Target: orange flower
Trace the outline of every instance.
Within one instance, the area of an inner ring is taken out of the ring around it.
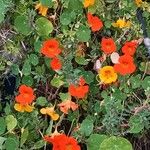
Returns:
[[[47,108],[43,108],[40,110],[41,114],[45,115],[49,115],[51,118],[51,119],[55,121],[58,120],[59,116],[54,110],[54,107],[45,107]]]
[[[69,89],[68,88],[70,95],[71,95],[78,98],[84,98],[88,92],[89,90],[89,86],[87,85],[85,85],[85,81],[83,82],[84,79],[82,78],[80,78],[79,83],[80,84],[76,85],[70,84]]]
[[[62,134],[58,135],[60,134],[56,135],[52,137],[45,136],[44,139],[46,141],[53,144],[53,150],[81,150],[81,149],[76,140],[77,139],[72,138],[74,137],[69,137],[64,134]]]
[[[117,74],[112,66],[106,66],[102,68],[101,68],[99,72],[99,77],[102,83],[107,84],[108,84],[112,83],[116,81],[118,76],[117,75]]]
[[[61,53],[61,49],[59,48],[59,44],[57,40],[53,39],[50,39],[46,41],[43,43],[43,45],[41,49],[41,53],[45,55],[45,56],[49,58],[53,58],[57,56]]]
[[[39,14],[43,15],[41,16],[46,16],[48,9],[48,7],[44,6],[40,3],[38,3],[37,5],[36,3],[35,10],[36,8],[39,12]]]
[[[21,85],[19,88],[20,95],[19,93],[19,95],[15,97],[17,103],[19,103],[23,105],[27,105],[32,103],[35,98],[34,92],[32,88],[25,85]]]
[[[111,38],[102,38],[101,45],[102,52],[103,50],[105,54],[110,54],[115,51],[116,51],[116,45],[113,39]]]
[[[141,0],[135,0],[136,5],[139,7],[143,4],[143,1]]]
[[[56,57],[54,57],[50,63],[51,68],[54,70],[60,70],[62,67],[61,61]]]
[[[78,105],[70,100],[65,100],[67,101],[64,101],[61,103],[57,105],[59,106],[61,111],[66,114],[68,114],[69,109],[72,109],[74,112],[78,107]]]
[[[14,109],[17,111],[22,112],[26,111],[27,112],[32,112],[34,107],[29,105],[33,102],[33,101],[35,98],[34,92],[32,88],[25,85],[21,85],[19,88],[19,95],[16,96],[15,99],[17,103],[14,105]]]
[[[132,41],[130,42],[126,42],[122,48],[122,52],[125,54],[133,56],[135,52],[137,47],[137,43]]]
[[[34,108],[34,106],[26,105],[22,105],[18,103],[17,103],[14,105],[14,109],[19,112],[32,112]]]
[[[114,67],[115,71],[121,74],[121,75],[125,75],[133,73],[136,69],[136,67],[134,63],[133,57],[132,57],[129,55],[124,55],[119,58],[119,63],[114,65]]]
[[[115,27],[122,28],[130,28],[131,24],[131,22],[129,21],[125,21],[124,17],[123,19],[119,19],[114,23],[111,24]]]
[[[94,5],[95,1],[96,0],[84,0],[84,2],[83,3],[85,8],[89,7],[90,6]]]
[[[87,14],[88,23],[91,28],[93,32],[98,31],[103,27],[103,24],[101,20],[96,16],[94,16],[90,13]]]

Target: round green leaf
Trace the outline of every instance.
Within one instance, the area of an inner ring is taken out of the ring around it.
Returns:
[[[5,146],[6,150],[16,150],[17,148],[17,141],[16,143],[15,139],[11,138],[7,138],[7,140],[5,142]]]
[[[90,136],[87,141],[87,150],[98,150],[100,146],[100,145],[104,140],[108,138],[106,135],[94,134],[90,135]]]
[[[81,73],[83,74],[82,75],[88,84],[92,83],[94,79],[95,76],[94,75],[91,71],[85,71]]]
[[[32,30],[30,29],[32,29],[30,24],[28,23],[30,23],[27,17],[28,16],[17,16],[14,23],[16,30],[24,35],[28,35]]]
[[[82,42],[88,42],[90,40],[91,36],[91,30],[86,26],[83,25],[79,27],[76,33],[78,40]]]
[[[100,146],[99,150],[133,150],[131,143],[126,139],[122,137],[117,137],[113,136],[103,141]]]
[[[71,22],[71,18],[68,12],[63,12],[60,17],[60,23],[63,25],[69,25]]]
[[[38,56],[36,54],[32,54],[29,56],[29,60],[32,65],[36,66],[39,62]]]
[[[6,116],[6,119],[5,119],[7,127],[7,129],[10,133],[17,125],[17,121],[16,118],[12,115],[10,115]]]
[[[142,131],[144,127],[143,121],[141,117],[137,115],[133,115],[135,116],[131,116],[129,120],[129,122],[130,130],[129,128],[130,133],[138,133]]]
[[[53,4],[52,0],[40,0],[40,1],[43,6],[52,7],[53,5]]]
[[[30,75],[31,71],[31,66],[28,60],[26,60],[23,66],[22,70],[22,74],[26,76]]]
[[[42,107],[46,105],[47,103],[47,101],[45,97],[38,97],[36,100],[36,104],[42,106]]]
[[[146,77],[145,78],[142,83],[142,87],[146,90],[148,90],[149,89],[150,91],[150,76],[148,76]]]
[[[17,64],[13,64],[11,67],[11,70],[14,75],[18,75],[19,73],[19,66]]]
[[[39,35],[44,36],[48,36],[53,30],[53,26],[51,22],[47,19],[43,17],[41,17],[37,19],[35,23],[36,23],[36,28]]]
[[[0,117],[0,135],[4,133],[6,129],[6,124],[4,118]]]
[[[58,88],[64,84],[63,80],[62,82],[62,77],[58,76],[59,77],[54,77],[51,81],[51,85]]]
[[[72,10],[76,12],[81,12],[83,8],[83,5],[81,1],[79,0],[70,0],[68,4],[68,9],[72,11]]]
[[[26,85],[31,86],[33,85],[33,78],[30,76],[24,76],[22,79],[22,83]]]
[[[63,101],[70,99],[71,99],[71,97],[69,93],[59,93],[60,99]]]
[[[92,133],[94,125],[93,126],[93,121],[91,117],[89,115],[85,120],[84,119],[81,125],[80,130],[80,131],[82,135],[88,136]]]
[[[83,57],[75,57],[75,61],[80,65],[86,65],[90,62],[87,60]]]
[[[141,86],[141,75],[139,74],[135,76],[132,76],[130,79],[131,84],[133,89],[135,89]]]
[[[39,40],[38,40],[34,42],[34,48],[35,52],[40,53],[40,50],[42,46],[42,42]]]

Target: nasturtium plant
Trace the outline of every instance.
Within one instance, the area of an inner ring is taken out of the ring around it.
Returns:
[[[48,7],[52,7],[53,5],[53,1],[51,0],[40,0],[41,4]]]
[[[133,133],[137,133],[141,132],[144,128],[144,126],[143,121],[141,117],[137,115],[133,115],[135,116],[131,116],[129,121],[129,125],[130,127],[129,132]]]
[[[0,135],[4,133],[6,129],[6,124],[5,119],[1,117],[0,120]]]
[[[123,150],[133,150],[131,143],[126,139],[125,138],[112,136],[112,137],[109,138],[103,141],[100,146],[99,150],[114,150],[112,149],[118,150],[122,149]]]
[[[36,25],[36,29],[39,35],[44,36],[48,36],[53,30],[53,24],[47,19],[43,17],[41,17],[37,19],[35,23]]]
[[[94,150],[99,149],[100,146],[102,142],[108,138],[106,135],[95,134],[91,134],[89,138],[87,140],[87,149],[90,150]]]
[[[5,120],[7,128],[7,129],[10,133],[17,125],[17,120],[13,115],[9,115],[7,116],[6,116]]]
[[[91,33],[90,29],[86,26],[85,25],[81,25],[77,30],[76,35],[77,35],[77,39],[82,42],[88,42],[89,41],[91,37]]]
[[[79,150],[126,150],[141,149],[149,149],[150,145],[148,141],[150,126],[150,72],[149,68],[150,40],[150,2],[145,0],[77,0],[14,0],[1,0],[0,9],[0,113],[0,149],[7,150],[32,150],[47,149],[51,150],[58,149],[66,150],[70,149]]]
[[[25,35],[27,35],[31,33],[32,29],[32,27],[29,21],[29,18],[27,16],[23,15],[18,15],[20,16],[17,16],[14,22],[14,25],[17,31],[22,34]]]
[[[88,117],[84,120],[83,121],[81,125],[80,130],[81,134],[85,135],[83,136],[88,136],[92,133],[94,125],[93,124],[93,120],[90,116],[86,116]]]

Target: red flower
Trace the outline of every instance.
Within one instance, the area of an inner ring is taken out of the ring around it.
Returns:
[[[41,49],[41,53],[48,57],[49,58],[53,58],[57,56],[61,53],[61,48],[60,50],[58,41],[55,40],[55,39],[51,39],[46,41],[43,43],[43,45]]]
[[[98,31],[103,27],[103,24],[101,20],[96,16],[94,16],[90,13],[87,14],[88,23],[91,28],[93,32]]]
[[[136,67],[134,63],[133,57],[132,57],[129,55],[124,55],[119,58],[119,63],[114,65],[114,67],[115,71],[121,74],[121,75],[125,75],[133,73],[136,69]]]
[[[122,52],[125,54],[133,56],[135,52],[137,47],[137,43],[132,41],[130,42],[126,42],[122,48]]]
[[[80,78],[79,83],[80,84],[76,85],[70,84],[68,91],[69,91],[70,95],[71,95],[78,98],[84,98],[88,92],[89,90],[89,86],[87,85],[85,85],[85,81],[83,81],[83,78]]]
[[[32,88],[25,85],[21,85],[19,88],[19,92],[20,94],[19,95],[15,97],[16,102],[22,104],[23,105],[27,105],[32,103],[35,98],[34,92]]]
[[[50,63],[51,68],[54,70],[60,70],[62,67],[61,61],[56,57],[55,58],[54,57]]]
[[[64,134],[59,134],[61,135],[56,135],[53,137],[44,136],[46,137],[44,138],[45,140],[46,141],[53,144],[53,150],[81,150],[81,149],[76,140],[77,139],[72,138],[74,137],[69,137]]]
[[[102,38],[101,45],[102,52],[103,50],[105,54],[110,54],[115,51],[116,51],[116,45],[113,39],[111,38]]]

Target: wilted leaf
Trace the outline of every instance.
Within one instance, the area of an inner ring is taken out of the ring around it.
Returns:
[[[42,148],[45,144],[45,141],[43,140],[39,140],[41,141],[36,142],[31,149],[31,150],[34,149],[38,149]]]
[[[23,129],[23,131],[21,135],[20,146],[21,148],[23,145],[26,141],[28,137],[29,133],[28,128],[24,128],[26,129]]]

